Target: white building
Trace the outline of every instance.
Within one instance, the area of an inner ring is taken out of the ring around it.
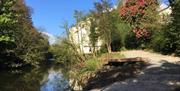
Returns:
[[[69,37],[72,42],[77,45],[79,49],[77,49],[83,53],[88,54],[88,53],[92,53],[92,47],[91,45],[89,36],[90,32],[90,27],[91,23],[90,20],[87,19],[87,20],[79,22],[78,24],[71,28],[70,27],[69,33]],[[98,41],[96,46],[97,48],[95,49],[99,50],[102,43],[101,41]]]

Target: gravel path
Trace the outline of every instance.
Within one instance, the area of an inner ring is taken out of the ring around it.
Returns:
[[[147,52],[140,50],[134,50],[130,51],[125,51],[121,53],[124,54],[126,58],[129,58],[140,57],[148,59],[148,62],[152,65],[147,66],[136,78],[132,78],[124,80],[124,81],[115,82],[112,84],[103,88],[100,90],[90,90],[93,91],[180,91],[180,58],[178,57],[167,56],[155,53]]]
[[[171,56],[163,55],[155,53],[148,52],[141,50],[133,50],[129,51],[126,51],[120,52],[125,55],[126,58],[140,57],[149,59],[149,62],[153,64],[158,64],[162,62],[162,61],[166,61],[171,63],[175,63],[179,61],[180,61],[180,58],[179,57],[175,57]]]

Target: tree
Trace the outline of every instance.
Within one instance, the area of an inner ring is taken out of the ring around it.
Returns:
[[[126,0],[125,4],[120,7],[120,16],[125,20],[131,24],[134,27],[133,31],[136,35],[137,38],[148,37],[150,36],[150,31],[152,27],[154,27],[157,21],[158,13],[157,9],[158,5],[158,1],[156,0]]]
[[[69,23],[66,21],[65,20],[62,26],[59,26],[64,29],[65,29],[66,33],[66,37],[69,38],[70,36],[69,37],[70,33],[69,30],[70,28]]]
[[[15,37],[14,34],[14,30],[16,29],[16,25],[15,25],[17,21],[16,14],[13,14],[14,11],[13,8],[12,8],[15,2],[12,0],[3,0],[1,1],[0,2],[0,9],[1,7],[0,12],[0,46],[1,44],[0,52],[2,53],[6,51],[7,53],[7,51],[5,50],[10,49],[13,47],[10,45],[14,44]]]
[[[117,28],[117,30],[115,31],[113,31],[112,37],[113,41],[114,39],[116,44],[117,42],[115,41],[121,42],[117,45],[120,45],[118,48],[119,51],[121,49],[122,50],[126,48],[126,46],[132,46],[134,45],[130,44],[132,45],[130,45],[126,42],[130,42],[131,41],[127,41],[127,39],[130,40],[131,38],[130,37],[132,36],[129,36],[133,33],[131,33],[132,27],[129,23],[125,21],[119,16],[118,11],[117,9],[116,13],[118,14],[114,14],[112,15],[116,15],[116,21],[115,19],[116,23],[115,21]],[[132,41],[131,42],[132,43]]]
[[[17,12],[20,16],[18,17],[18,21],[20,21],[16,24],[18,24],[18,29],[16,31],[16,46],[17,46],[14,51],[16,57],[20,58],[23,63],[23,65],[29,64],[34,66],[38,66],[42,61],[46,60],[46,54],[48,53],[48,49],[49,43],[47,38],[42,36],[45,36],[41,33],[33,26],[31,18],[31,9],[25,5],[23,0],[18,0],[15,5],[14,8],[15,6],[16,14]]]
[[[41,63],[41,61],[45,60],[45,57],[47,53],[49,44],[47,38],[43,37],[43,35],[33,26],[31,18],[31,9],[25,5],[23,0],[15,0],[17,1],[11,0],[1,0],[0,3],[0,8],[1,6],[0,13],[0,30],[1,28],[0,35],[0,46],[1,44],[0,51],[0,59],[1,65],[11,67],[18,67],[26,65],[32,65],[36,66]]]
[[[166,44],[165,49],[168,50],[164,52],[169,53],[174,53],[179,56],[180,54],[180,35],[179,37],[180,33],[180,18],[179,20],[180,12],[180,1],[178,0],[169,0],[170,5],[172,9],[171,18],[171,23],[170,21],[166,28],[164,29],[165,31],[164,36],[165,34],[165,40]]]
[[[180,56],[180,35],[179,37],[180,33],[180,17],[179,19],[180,13],[180,1],[178,0],[173,0],[175,1],[171,0],[169,1],[171,1],[170,4],[171,2],[172,12],[172,16],[171,14],[172,18],[173,16],[172,23],[169,25],[173,27],[170,28],[170,33],[171,31],[170,35],[174,37],[170,37],[173,38],[170,40],[174,40],[174,47],[176,48],[175,53]]]
[[[90,27],[90,34],[89,35],[90,43],[92,47],[92,51],[94,55],[94,57],[95,57],[97,53],[97,49],[95,48],[97,48],[97,44],[99,39],[99,35],[100,36],[97,30],[97,23],[95,19],[92,17],[94,17],[93,14],[92,15],[89,19],[90,19],[90,24],[91,22]]]
[[[106,46],[106,47],[108,51],[108,53],[111,53],[112,49],[111,51],[111,45],[112,41],[111,37],[112,31],[114,28],[112,24],[114,23],[110,20],[112,20],[111,17],[112,19],[111,14],[111,10],[114,8],[112,8],[110,3],[106,0],[101,0],[101,2],[99,2],[95,3],[95,9],[96,7],[95,16],[94,18],[96,19],[97,23],[98,26],[97,31],[99,31],[100,35],[100,37],[103,41]]]
[[[11,57],[9,56],[14,56],[12,50],[16,47],[15,42],[15,32],[17,25],[17,21],[18,23],[17,18],[18,14],[13,12],[16,11],[13,8],[13,7],[15,3],[15,1],[13,0],[0,0],[0,64],[2,68],[4,64],[8,64],[9,62],[10,61],[6,61]]]

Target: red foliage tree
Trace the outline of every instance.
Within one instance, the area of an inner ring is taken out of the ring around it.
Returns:
[[[133,31],[136,35],[137,38],[145,37],[149,37],[150,36],[150,32],[148,31],[147,26],[144,25],[146,24],[142,24],[145,22],[149,20],[151,15],[154,14],[152,13],[158,11],[156,10],[158,5],[158,1],[156,0],[127,0],[123,6],[121,7],[120,8],[120,16],[125,20],[131,24],[134,28]]]

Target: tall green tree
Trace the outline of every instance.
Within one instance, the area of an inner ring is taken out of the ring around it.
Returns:
[[[95,9],[96,7],[95,14],[95,18],[97,22],[98,27],[97,31],[99,31],[100,35],[100,39],[103,40],[104,44],[105,44],[109,54],[110,52],[111,54],[112,48],[111,50],[112,37],[111,39],[112,30],[114,29],[113,22],[110,20],[112,20],[111,13],[112,9],[113,9],[110,2],[106,0],[101,0],[101,2],[99,2],[95,3]]]
[[[97,54],[97,45],[99,38],[100,35],[99,34],[97,30],[97,23],[95,19],[92,17],[94,17],[93,13],[89,19],[91,24],[90,25],[90,35],[89,33],[90,44],[92,47],[91,46],[92,50],[92,51],[94,55],[94,58]]]
[[[0,65],[12,67],[18,67],[29,64],[30,65],[35,65],[33,66],[40,64],[42,60],[45,60],[45,57],[47,53],[49,44],[47,38],[35,28],[32,23],[31,16],[31,9],[25,5],[24,0],[15,0],[17,1],[11,0],[1,0],[0,5],[1,9],[0,10],[0,25],[1,29],[0,34],[0,43],[1,47],[0,56],[1,63]],[[8,47],[7,45],[8,43]],[[10,45],[10,49],[9,47]]]
[[[0,64],[2,68],[2,65],[10,63],[8,62],[10,61],[6,61],[11,57],[9,56],[14,56],[12,51],[15,47],[16,46],[15,43],[15,33],[17,25],[18,20],[17,19],[18,14],[13,12],[15,12],[15,11],[13,7],[15,3],[15,1],[13,0],[0,0]]]
[[[39,32],[38,31],[33,25],[32,23],[31,16],[31,9],[25,5],[23,0],[18,0],[15,6],[19,8],[16,8],[16,12],[20,14],[20,16],[18,18],[19,22],[18,23],[19,26],[17,32],[16,42],[17,48],[16,46],[15,52],[16,56],[20,58],[24,62],[27,64],[36,65],[37,65],[43,60],[45,60],[45,55],[47,52],[49,43],[48,42],[47,38],[43,37],[43,34]]]
[[[166,45],[164,49],[166,49],[166,51],[164,52],[169,53],[176,53],[176,55],[180,56],[180,35],[179,37],[180,33],[180,17],[179,19],[180,15],[180,1],[178,0],[169,0],[170,5],[172,10],[171,16],[171,20],[165,29],[165,34],[164,32]]]
[[[0,43],[1,47],[0,49],[1,53],[5,51],[7,49],[12,48],[8,45],[14,43],[15,35],[14,37],[14,32],[16,28],[17,17],[16,19],[17,14],[12,13],[14,12],[13,8],[12,8],[15,2],[16,1],[10,0],[1,0],[0,3]]]

